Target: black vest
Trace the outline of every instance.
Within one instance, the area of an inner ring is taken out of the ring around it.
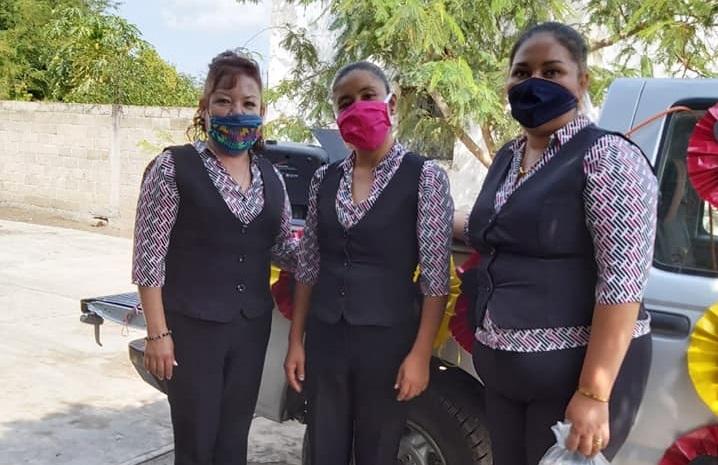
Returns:
[[[413,277],[418,261],[417,218],[419,181],[425,159],[408,152],[393,176],[372,207],[358,223],[347,230],[339,223],[336,211],[336,198],[343,171],[338,162],[329,166],[318,192],[318,235],[320,254],[319,279],[312,291],[311,315],[327,323],[336,323],[342,318],[353,325],[391,326],[417,318],[418,314],[416,304],[417,290]]]
[[[591,125],[582,130],[562,146],[557,154],[514,192],[497,214],[494,208],[495,198],[509,171],[513,155],[508,144],[500,150],[490,168],[469,220],[469,234],[471,243],[482,256],[476,273],[477,287],[475,323],[481,324],[487,307],[491,309],[492,320],[501,328],[514,329],[548,328],[591,325],[595,302],[595,290],[597,282],[597,269],[592,238],[586,224],[583,195],[586,180],[583,165],[585,154],[599,138],[612,133]]]
[[[274,305],[269,287],[270,271],[270,250],[274,244],[280,228],[284,197],[281,183],[269,162],[261,157],[257,159],[264,185],[264,207],[258,217],[248,224],[244,224],[231,212],[210,178],[199,154],[191,145],[169,148],[175,161],[176,181],[180,197],[179,210],[171,235],[166,261],[166,278],[162,293],[166,311],[179,313],[200,319],[219,322],[230,322],[240,313],[250,319],[271,311]]]

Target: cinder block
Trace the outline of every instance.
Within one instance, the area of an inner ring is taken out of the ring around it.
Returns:
[[[59,149],[56,145],[44,143],[40,144],[36,144],[36,151],[38,154],[51,155],[59,155]]]
[[[121,174],[120,179],[120,215],[131,227],[142,175],[148,162],[157,155],[158,148],[147,154],[143,145],[154,145],[161,147],[185,142],[185,131],[194,113],[195,108],[120,107],[119,133],[113,135],[113,107],[109,105],[84,105],[38,102],[0,102],[0,201],[10,199],[15,203],[79,213],[93,205],[107,209],[111,182],[110,154],[113,141],[118,144]]]
[[[152,120],[148,118],[138,117],[129,117],[120,119],[120,128],[127,129],[141,129],[152,125]]]
[[[86,151],[85,158],[88,160],[101,160],[108,159],[109,157],[109,153],[102,150],[93,149],[91,150]]]
[[[190,125],[192,120],[188,119],[172,119],[170,122],[170,128],[171,130],[184,133]]]

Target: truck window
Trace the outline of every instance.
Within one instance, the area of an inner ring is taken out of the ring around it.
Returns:
[[[658,223],[654,263],[659,268],[672,272],[708,276],[718,276],[718,212],[699,197],[693,188],[687,174],[686,165],[686,152],[690,137],[695,125],[705,112],[703,109],[692,112],[677,113],[671,116],[666,127],[659,158],[658,173],[660,185],[660,193],[658,209]]]

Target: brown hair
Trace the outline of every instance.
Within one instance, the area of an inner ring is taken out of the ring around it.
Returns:
[[[222,79],[228,76],[232,78],[232,85],[236,85],[236,80],[238,76],[243,75],[255,80],[261,90],[263,87],[260,68],[257,62],[253,59],[238,51],[231,50],[227,50],[214,57],[209,65],[209,70],[205,81],[203,93],[199,101],[198,108],[186,133],[189,140],[205,140],[207,136],[206,131],[206,125],[204,114],[209,105],[209,97],[217,88]],[[261,138],[254,146],[261,146]]]

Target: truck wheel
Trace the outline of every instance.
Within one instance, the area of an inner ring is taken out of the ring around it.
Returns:
[[[478,406],[480,399],[447,399],[435,388],[430,387],[422,396],[414,401],[409,411],[406,428],[399,447],[399,464],[404,465],[492,465],[488,433],[482,423]],[[302,465],[310,465],[310,443],[305,432],[302,455]]]
[[[422,396],[415,400],[409,411],[407,426],[400,445],[399,460],[402,465],[492,465],[488,433],[483,425],[478,406],[481,400],[467,396],[445,396],[435,387],[431,386]]]

